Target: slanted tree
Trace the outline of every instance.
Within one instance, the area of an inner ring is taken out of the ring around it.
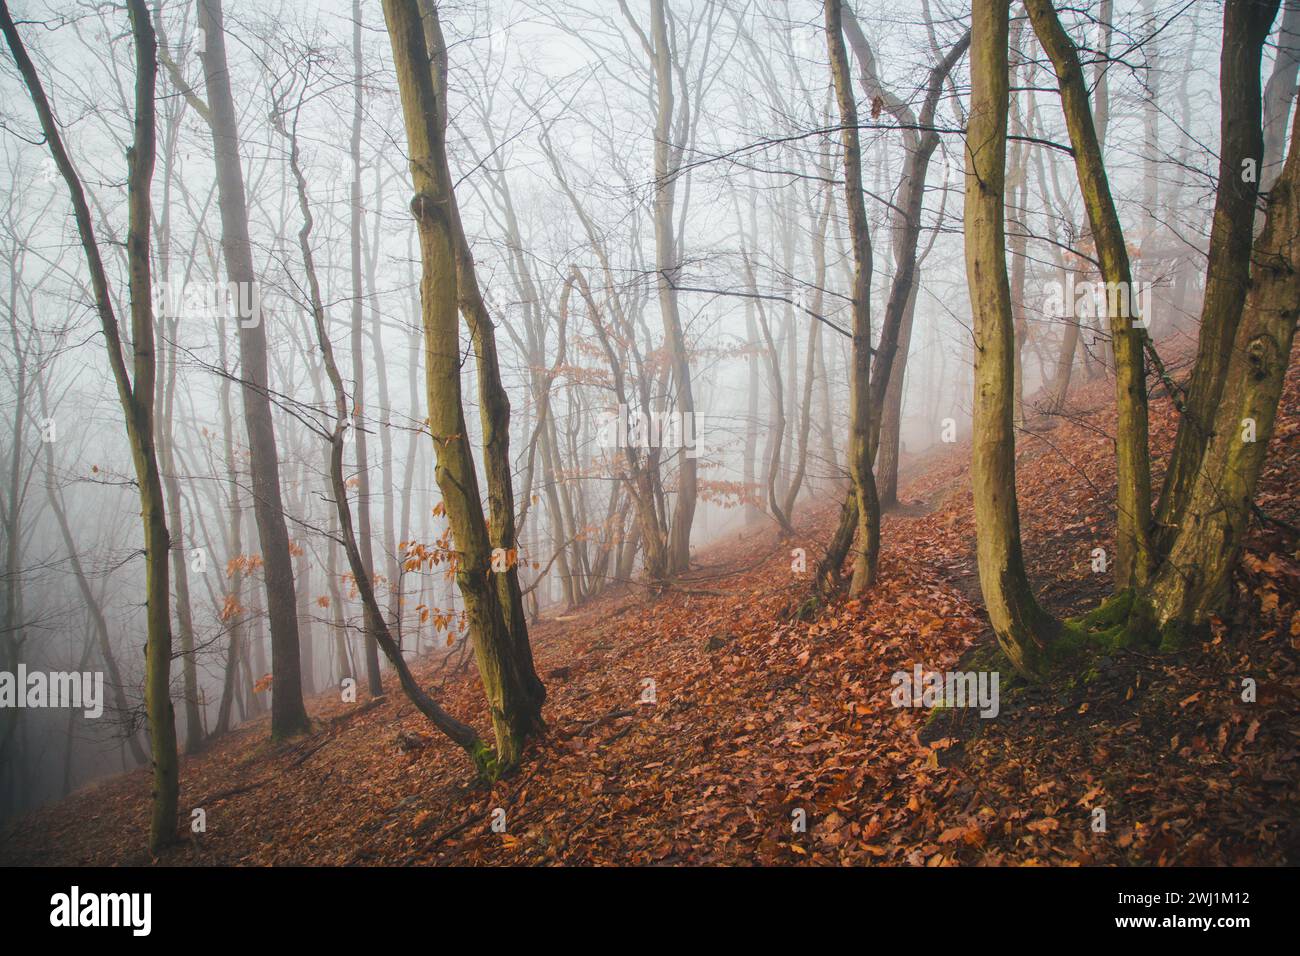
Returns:
[[[844,34],[855,54],[859,68],[859,82],[865,93],[897,120],[906,154],[891,215],[891,240],[895,263],[882,323],[881,333],[871,370],[871,393],[877,429],[871,437],[872,456],[880,442],[881,413],[892,386],[898,382],[898,397],[901,404],[901,385],[910,339],[910,321],[919,280],[919,242],[923,227],[922,214],[930,162],[941,137],[934,123],[944,83],[969,48],[969,34],[963,34],[934,65],[927,76],[924,99],[919,113],[884,85],[878,73],[874,51],[852,12],[846,10],[843,17]],[[898,443],[899,414],[893,414],[891,442]],[[896,484],[896,458],[890,482]]]
[[[437,458],[435,473],[456,549],[456,580],[463,599],[496,739],[495,769],[498,773],[518,763],[526,739],[541,728],[540,700],[526,681],[499,592],[492,578],[492,547],[480,499],[476,467],[468,439],[461,397],[455,199],[445,152],[443,113],[435,83],[418,0],[384,0],[384,14],[393,51],[408,142],[409,163],[415,192],[411,204],[421,250],[421,314],[424,337],[429,426]]]
[[[356,421],[356,394],[350,411],[347,391],[335,357],[312,246],[314,222],[306,179],[302,167],[297,128],[303,98],[310,90],[310,75],[304,75],[297,108],[276,117],[277,130],[289,140],[289,166],[294,179],[302,221],[298,236],[315,334],[333,396],[335,415],[332,429],[328,433],[328,472],[335,513],[339,524],[339,537],[364,610],[366,634],[384,653],[397,674],[400,687],[419,711],[439,730],[464,750],[480,775],[490,779],[496,773],[492,753],[472,727],[449,714],[415,679],[380,607],[373,580],[355,529],[344,468],[345,430]],[[310,55],[304,58],[310,64]]]
[[[102,601],[95,592],[83,564],[62,491],[56,482],[56,471],[53,443],[44,443],[47,497],[55,517],[73,575],[87,611],[89,632],[97,638],[99,648],[107,673],[107,684],[114,697],[114,705],[124,721],[122,732],[128,748],[137,764],[145,764],[149,758],[140,742],[134,722],[128,718],[131,708],[126,695],[126,686],[112,646],[112,636]],[[46,383],[43,376],[38,379],[38,391],[42,416],[49,419],[53,410],[49,402]]]
[[[879,499],[878,507],[895,501],[896,493],[903,378],[908,351],[921,257],[918,252],[927,175],[931,158],[940,138],[933,122],[944,83],[968,47],[969,37],[963,35],[928,73],[925,98],[918,116],[909,105],[885,87],[878,74],[874,50],[852,14],[841,7],[840,19],[844,35],[854,50],[859,66],[859,81],[865,94],[893,116],[899,124],[907,154],[898,186],[898,199],[892,210],[892,235],[895,263],[878,346],[869,362],[869,380],[865,388],[871,426],[867,438],[867,454],[873,463],[880,451],[880,468],[888,499]],[[874,526],[877,539],[880,516],[861,518],[857,481],[853,483],[841,509],[840,522],[819,566],[816,585],[824,598],[839,588],[838,571],[859,531]],[[857,249],[853,233],[854,214],[850,205],[850,242]],[[832,71],[834,76],[837,62],[832,53]],[[841,103],[841,124],[846,125],[843,107]],[[868,266],[867,288],[869,292],[871,270]],[[848,62],[845,54],[846,85]]]
[[[514,650],[513,659],[533,710],[539,715],[546,691],[535,671],[527,630],[527,620],[518,574],[518,552],[511,465],[509,451],[510,401],[501,377],[493,323],[478,283],[474,259],[454,198],[448,207],[456,254],[456,276],[460,310],[469,329],[476,360],[478,391],[489,505],[489,536],[493,550],[508,556],[505,570],[495,572],[499,600]],[[426,44],[431,56],[431,77],[439,111],[438,118],[444,140],[447,126],[447,48],[433,0],[420,0]],[[443,172],[449,183],[451,179],[449,168]]]
[[[1283,170],[1268,194],[1265,226],[1254,246],[1252,275],[1240,323],[1231,347],[1224,382],[1207,445],[1195,471],[1173,544],[1149,587],[1138,592],[1129,626],[1130,634],[1151,639],[1158,633],[1165,648],[1178,646],[1206,633],[1211,615],[1222,612],[1229,596],[1231,576],[1243,546],[1255,493],[1273,431],[1300,309],[1300,117],[1297,113]]]
[[[1117,587],[1124,589],[1148,581],[1155,561],[1152,539],[1150,456],[1148,441],[1148,409],[1144,353],[1146,334],[1139,321],[1128,252],[1113,201],[1077,49],[1057,18],[1050,0],[1027,0],[1026,7],[1035,31],[1055,70],[1075,161],[1076,170],[1107,291],[1106,308],[1115,360],[1118,419],[1116,441],[1117,477],[1117,535],[1113,568]]]
[[[128,370],[116,308],[83,184],[65,148],[59,123],[4,0],[0,0],[0,26],[36,111],[46,143],[69,192],[80,242],[87,262],[95,305],[126,427],[139,492],[144,539],[146,608],[145,695],[153,774],[153,790],[149,837],[150,850],[156,853],[176,839],[179,774],[174,712],[170,696],[171,639],[168,558],[170,543],[154,428],[156,376],[150,246],[152,206],[150,190],[155,162],[157,42],[144,0],[128,0],[127,5],[135,53],[135,79],[132,142],[127,155],[128,226],[126,242],[132,363]]]
[[[1205,632],[1211,616],[1225,610],[1232,572],[1243,544],[1254,495],[1274,423],[1294,334],[1299,298],[1300,160],[1296,156],[1300,124],[1296,124],[1283,171],[1267,197],[1265,226],[1252,245],[1227,241],[1252,227],[1254,209],[1243,209],[1232,185],[1219,184],[1214,228],[1222,242],[1216,269],[1239,274],[1244,264],[1223,261],[1231,256],[1245,257],[1251,281],[1240,310],[1206,304],[1216,324],[1202,331],[1213,339],[1223,333],[1218,322],[1238,310],[1240,316],[1228,350],[1220,397],[1203,430],[1206,444],[1195,465],[1178,522],[1166,529],[1167,546],[1146,551],[1147,572],[1119,578],[1117,595],[1092,614],[1065,622],[1070,641],[1060,642],[1061,655],[1050,654],[1061,630],[1021,587],[1024,573],[992,565],[986,581],[983,558],[986,543],[1011,542],[1018,558],[1018,534],[1005,515],[1014,505],[1014,492],[997,507],[1002,484],[982,488],[988,473],[981,465],[980,408],[977,403],[976,515],[1002,513],[999,535],[980,535],[981,578],[994,627],[1017,668],[1039,675],[1076,650],[1136,643],[1176,647]],[[1058,73],[1079,176],[1107,282],[1126,276],[1123,236],[1112,204],[1074,49],[1048,0],[1026,0],[1032,22]],[[1257,47],[1268,34],[1257,4],[1228,2],[1224,9],[1223,103],[1242,103],[1251,131],[1224,132],[1226,152],[1243,141],[1260,144],[1259,60]],[[971,265],[977,239],[993,255],[986,236],[971,223],[972,189],[993,181],[977,166],[973,179],[968,171],[967,258],[979,334],[986,305],[974,299],[977,288],[989,291]],[[1011,581],[1022,596],[1008,626],[997,621],[1007,617],[995,602]],[[977,125],[973,114],[968,133],[969,149],[975,149]],[[1121,506],[1124,499],[1124,453],[1120,448]],[[1240,176],[1240,167],[1221,167],[1220,176]],[[982,350],[977,363],[977,379],[988,362]],[[973,89],[981,94],[986,76],[979,72]],[[985,22],[977,7],[976,23]]]

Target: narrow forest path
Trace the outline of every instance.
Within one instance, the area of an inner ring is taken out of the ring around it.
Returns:
[[[164,854],[162,864],[881,863],[924,865],[1023,863],[1293,863],[1300,859],[1300,609],[1300,543],[1275,528],[1254,531],[1240,578],[1238,613],[1206,644],[1176,656],[1118,655],[1068,687],[1024,688],[1004,676],[997,718],[893,707],[890,677],[897,671],[952,669],[973,644],[990,639],[975,572],[967,445],[957,443],[911,463],[900,495],[906,506],[884,516],[881,582],[866,600],[836,603],[810,623],[794,618],[808,581],[791,570],[790,547],[805,547],[811,567],[838,515],[834,501],[796,509],[797,538],[782,544],[766,526],[705,547],[676,588],[655,597],[629,586],[535,627],[538,668],[548,685],[548,731],[518,773],[488,789],[472,784],[464,761],[395,690],[377,701],[348,705],[327,694],[311,701],[314,733],[281,746],[269,745],[265,721],[252,722],[182,764],[182,813],[203,807],[208,830]],[[1018,484],[1027,565],[1044,602],[1061,614],[1081,610],[1106,590],[1089,566],[1090,551],[1110,540],[1113,487],[1109,386],[1103,381],[1076,392],[1070,417],[1050,428],[1031,422],[1019,441]],[[139,769],[95,784],[11,826],[0,840],[0,863],[143,863],[150,777]],[[1259,500],[1279,517],[1300,524],[1290,488],[1300,487],[1300,379],[1294,366]],[[477,675],[427,661],[416,670],[455,714],[480,714]],[[1152,409],[1153,444],[1163,450],[1172,438],[1172,411],[1159,402]],[[1259,701],[1241,702],[1242,676],[1258,681]],[[505,812],[504,834],[488,826],[497,808]],[[1092,829],[1098,807],[1106,812],[1107,832]]]

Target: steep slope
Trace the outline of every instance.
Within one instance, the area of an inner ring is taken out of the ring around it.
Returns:
[[[1066,687],[1024,688],[1003,672],[998,717],[892,706],[890,677],[895,671],[948,670],[990,637],[979,603],[965,445],[943,446],[913,464],[901,497],[911,503],[884,522],[882,581],[868,601],[842,603],[807,622],[796,619],[808,578],[792,572],[791,548],[806,548],[810,567],[835,520],[832,507],[799,508],[797,540],[779,544],[767,527],[708,548],[674,590],[654,598],[630,588],[539,627],[534,634],[539,670],[547,680],[549,733],[517,775],[488,790],[470,783],[466,764],[398,694],[354,705],[324,695],[311,702],[315,733],[285,746],[270,746],[264,722],[245,726],[182,766],[182,809],[204,808],[208,830],[162,856],[161,864],[880,863],[925,865],[1027,863],[1295,863],[1300,857],[1297,700],[1300,696],[1300,505],[1300,373],[1294,361],[1259,503],[1269,522],[1254,529],[1238,580],[1236,609],[1210,642],[1176,656],[1116,655]],[[1114,496],[1109,383],[1079,389],[1066,419],[1031,422],[1019,442],[1018,480],[1027,563],[1044,601],[1061,614],[1085,609],[1106,591],[1106,576],[1091,572],[1092,548],[1109,546]],[[0,842],[0,863],[144,863],[149,777],[140,770],[101,782],[10,827]],[[454,672],[443,662],[416,668],[459,716],[482,713],[473,667]],[[1152,443],[1164,454],[1176,424],[1167,402],[1152,407]],[[1242,701],[1243,678],[1256,681],[1258,700]],[[504,811],[504,834],[489,827],[497,808]],[[1096,832],[1097,808],[1105,810],[1106,832]]]

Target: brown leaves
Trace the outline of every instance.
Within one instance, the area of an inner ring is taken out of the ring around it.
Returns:
[[[219,620],[224,623],[229,621],[238,615],[244,612],[245,608],[240,605],[235,594],[231,593],[224,596],[223,603],[218,615]]]
[[[817,557],[838,516],[834,503],[799,510],[800,539],[778,543],[769,532],[749,532],[700,551],[699,566],[654,600],[619,591],[531,630],[538,672],[546,675],[548,736],[532,746],[519,773],[488,791],[467,786],[464,758],[442,739],[407,744],[428,727],[398,693],[358,705],[324,694],[308,705],[320,727],[299,755],[266,748],[265,717],[183,764],[184,793],[228,793],[225,822],[200,840],[204,863],[606,864],[1027,865],[1291,862],[1300,798],[1294,785],[1300,619],[1297,544],[1275,528],[1251,530],[1238,582],[1242,606],[1216,625],[1217,640],[1180,656],[1120,655],[1075,687],[1009,690],[1004,672],[1000,717],[922,734],[930,712],[890,705],[890,674],[919,662],[929,670],[953,669],[969,646],[989,639],[974,563],[967,447],[934,453],[902,492],[911,505],[884,518],[881,579],[867,599],[832,605],[810,622],[792,620],[807,583],[791,574],[790,546]],[[1081,393],[1086,421],[1062,420],[1049,437],[1068,459],[1027,433],[1017,465],[1026,553],[1034,581],[1057,612],[1087,610],[1110,584],[1087,567],[1090,548],[1106,545],[1113,528],[1113,397],[1101,380]],[[143,769],[43,810],[2,849],[10,858],[107,863],[129,860],[148,809],[149,775]],[[472,668],[438,652],[412,662],[417,681],[440,684],[440,700],[456,715],[482,715],[482,692]],[[1293,442],[1274,451],[1261,488],[1262,506],[1294,525],[1300,458]],[[452,542],[446,533],[436,542],[401,545],[408,573],[454,563]],[[1175,427],[1167,401],[1152,404],[1152,442],[1167,450]],[[1295,434],[1298,370],[1292,371],[1279,435]],[[452,637],[451,612],[419,604],[415,617]],[[492,833],[488,820],[498,806],[507,813],[507,832]],[[233,560],[227,574],[258,568],[260,557]],[[1257,681],[1258,703],[1241,700],[1244,677]],[[644,679],[655,681],[655,704],[639,704]],[[201,858],[186,844],[167,862]],[[255,777],[265,784],[237,793],[230,788]],[[1107,830],[1093,830],[1096,810],[1105,811]],[[709,651],[710,635],[729,635]]]
[[[228,561],[226,567],[226,577],[232,578],[239,574],[251,573],[261,569],[263,565],[263,557],[259,554],[251,554],[247,555],[237,555]]]
[[[962,825],[946,829],[938,836],[938,843],[943,844],[959,841],[969,846],[979,847],[984,845],[987,838],[982,828],[976,825]]]

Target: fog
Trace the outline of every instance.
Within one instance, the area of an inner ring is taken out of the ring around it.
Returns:
[[[656,589],[633,497],[641,479],[668,543],[688,468],[698,496],[688,535],[690,553],[739,532],[773,540],[810,509],[838,504],[849,481],[855,261],[844,184],[842,125],[818,0],[668,0],[661,24],[651,0],[467,0],[437,4],[447,49],[446,148],[456,204],[491,325],[506,396],[518,580],[530,621],[563,613],[613,588]],[[317,305],[347,400],[341,459],[356,536],[386,622],[407,661],[445,655],[447,668],[474,667],[464,595],[447,572],[455,548],[434,466],[421,296],[422,255],[394,53],[380,4],[226,1],[224,28],[255,286],[232,279],[203,59],[212,47],[193,2],[147,3],[158,40],[156,159],[149,192],[156,447],[170,541],[171,695],[180,750],[198,750],[227,729],[271,713],[273,657],[258,479],[247,425],[240,325],[262,329],[304,695],[365,687],[373,669],[397,693],[393,664],[367,652],[367,613],[342,545],[329,457],[338,408],[316,326]],[[0,713],[0,816],[11,817],[146,760],[146,571],[139,481],[65,173],[52,158],[23,78],[8,51],[0,68],[4,207],[0,214],[0,448],[4,559],[0,671],[102,674],[103,716],[75,707],[7,705]],[[877,346],[893,295],[904,300],[875,476],[884,506],[922,451],[970,436],[974,351],[962,232],[970,58],[933,73],[970,29],[969,5],[948,0],[853,0],[843,11],[861,144],[862,189],[871,247],[869,304]],[[1081,4],[1060,13],[1083,61],[1111,186],[1153,339],[1194,344],[1218,166],[1220,4],[1122,0]],[[1027,409],[1049,409],[1064,377],[1090,381],[1114,366],[1107,331],[1078,285],[1101,280],[1052,69],[1018,4],[1012,10],[1006,235],[1017,330],[1018,393]],[[88,205],[133,377],[141,381],[131,322],[128,169],[137,69],[132,28],[120,7],[20,0],[8,5],[51,104]],[[461,405],[485,514],[489,503],[479,351],[461,322]],[[900,204],[919,142],[934,137],[918,222]],[[900,260],[915,258],[911,284],[897,282]],[[666,71],[653,55],[668,43]]]

